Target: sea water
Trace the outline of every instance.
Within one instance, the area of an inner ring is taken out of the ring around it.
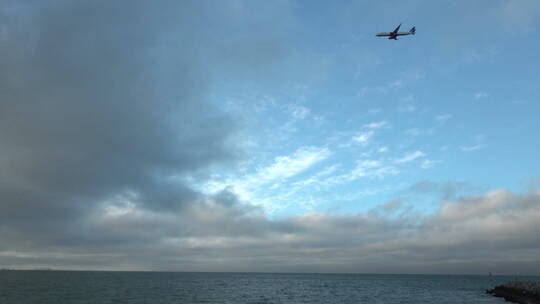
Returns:
[[[176,303],[180,304],[201,303],[353,303],[505,303],[502,299],[485,294],[485,290],[516,278],[500,276],[418,275],[322,274],[281,274],[259,273],[193,273],[171,272],[91,272],[69,271],[0,271],[0,303],[9,304],[40,303],[44,304],[79,303]],[[538,277],[522,277],[518,279],[538,280]]]

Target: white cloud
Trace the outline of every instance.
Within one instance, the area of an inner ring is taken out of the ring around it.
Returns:
[[[289,192],[283,191],[282,186],[283,182],[310,169],[316,164],[328,158],[332,153],[326,148],[307,146],[298,149],[291,155],[275,157],[273,162],[265,167],[261,167],[254,172],[243,175],[238,177],[226,178],[221,179],[217,176],[205,184],[201,190],[208,194],[214,194],[226,189],[238,196],[241,201],[250,201],[252,204],[264,206],[270,213],[285,207],[284,200],[294,194],[295,189],[289,189]]]
[[[363,161],[358,161],[356,166],[346,177],[347,180],[352,181],[350,180],[355,180],[361,177],[365,177],[369,175],[371,171],[372,173],[374,169],[381,167],[381,163],[378,161],[372,160],[361,160]]]
[[[375,114],[381,113],[382,111],[382,109],[378,108],[373,108],[368,111],[369,113],[374,115]]]
[[[393,88],[400,88],[404,86],[404,81],[400,79],[398,79],[394,81],[389,84],[390,87]]]
[[[370,141],[374,134],[374,131],[370,130],[369,131],[365,131],[352,138],[352,141],[359,144],[364,145],[368,145]]]
[[[460,147],[461,151],[466,152],[474,151],[477,150],[485,148],[485,145],[483,144],[477,144],[479,145],[466,146],[462,146]]]
[[[473,139],[474,140],[478,142],[481,142],[485,140],[487,136],[484,134],[477,134],[472,137]]]
[[[291,185],[295,186],[299,186],[304,187],[311,185],[317,185],[322,183],[322,178],[323,178],[332,174],[339,168],[339,165],[335,164],[330,166],[326,167],[321,171],[320,171],[306,179],[296,182]]]
[[[424,159],[421,165],[422,170],[423,169],[428,169],[441,162],[440,160],[434,160]]]
[[[489,95],[488,93],[481,91],[474,93],[474,98],[476,99],[480,99],[488,97]]]
[[[372,129],[379,129],[387,126],[389,124],[385,121],[377,121],[379,122],[374,122],[367,124],[363,125],[363,128]]]
[[[341,184],[354,181],[363,178],[382,178],[387,175],[394,175],[399,174],[399,170],[392,166],[384,165],[381,161],[375,160],[361,160],[356,162],[356,167],[349,172],[341,175],[332,176],[323,182],[328,185],[337,184]]]
[[[372,153],[373,152],[363,152],[359,155],[364,158],[368,158],[371,157]]]
[[[413,101],[415,99],[413,95],[410,94],[406,96],[402,98],[401,97],[401,102],[404,103],[409,103]]]
[[[440,114],[442,115],[438,115],[434,118],[439,122],[445,122],[453,117],[451,116],[453,115],[447,114]]]
[[[410,162],[419,158],[425,157],[427,155],[423,152],[418,150],[417,151],[408,153],[401,158],[395,160],[396,163],[403,163]]]
[[[368,146],[371,142],[372,139],[376,133],[377,130],[385,127],[389,124],[385,121],[380,121],[376,122],[373,122],[363,125],[361,131],[353,133],[354,132],[338,132],[338,136],[335,136],[331,139],[336,139],[343,136],[351,136],[349,140],[346,142],[339,144],[339,147],[344,148],[348,148],[354,145]]]
[[[287,178],[295,175],[309,168],[316,163],[325,159],[330,155],[330,151],[326,148],[310,147],[302,147],[289,156],[279,156],[275,158],[273,164],[257,171],[257,179],[268,180],[273,180]]]
[[[413,104],[412,102],[416,99],[415,98],[413,95],[408,95],[402,98],[401,97],[399,108],[398,106],[398,110],[399,112],[410,113],[415,112],[417,109]]]
[[[433,129],[424,129],[414,128],[410,128],[405,131],[406,134],[414,136],[424,136],[431,135],[435,132],[434,131]]]
[[[293,106],[295,107],[291,107],[291,115],[296,119],[301,120],[306,118],[311,114],[311,110],[309,108],[302,106]]]
[[[398,110],[401,112],[407,113],[411,113],[416,111],[416,107],[414,105],[410,104],[403,104],[399,106]]]

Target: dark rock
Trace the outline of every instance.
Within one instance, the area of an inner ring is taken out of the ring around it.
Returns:
[[[491,294],[497,297],[501,297],[508,301],[516,303],[525,304],[540,304],[540,282],[535,282],[517,281],[515,282],[511,282],[498,286],[491,290],[486,290],[486,293]]]

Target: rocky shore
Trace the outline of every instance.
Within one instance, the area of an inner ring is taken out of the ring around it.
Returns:
[[[497,297],[503,297],[506,301],[523,304],[540,304],[540,282],[514,281],[516,282],[511,282],[498,286],[491,290],[486,290],[486,293],[491,294]]]

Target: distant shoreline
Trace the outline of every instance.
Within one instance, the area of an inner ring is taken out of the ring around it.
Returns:
[[[155,273],[190,273],[213,274],[260,274],[301,275],[350,275],[369,276],[373,275],[382,276],[462,276],[485,277],[491,277],[487,274],[442,274],[420,273],[355,273],[307,272],[258,272],[236,271],[199,271],[165,270],[116,270],[98,269],[94,270],[90,269],[64,269],[44,268],[26,269],[4,268],[0,268],[0,271],[40,271],[63,272],[110,272]],[[512,274],[493,274],[492,277],[501,277],[524,278],[536,277],[540,278],[540,274],[522,274],[518,275]]]

